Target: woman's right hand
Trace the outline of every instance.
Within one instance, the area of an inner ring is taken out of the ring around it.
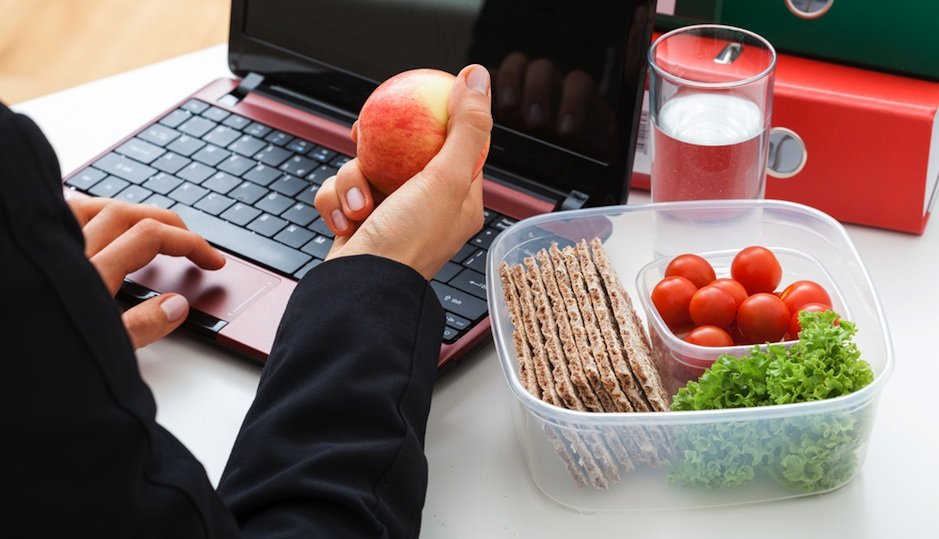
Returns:
[[[385,257],[410,266],[429,280],[483,226],[483,203],[482,174],[480,156],[486,147],[492,127],[490,78],[487,70],[478,64],[463,68],[455,80],[449,103],[449,121],[446,140],[440,151],[423,170],[378,204],[374,195],[354,158],[341,168],[335,177],[324,182],[315,199],[316,208],[336,235],[328,259],[359,254],[370,254]]]

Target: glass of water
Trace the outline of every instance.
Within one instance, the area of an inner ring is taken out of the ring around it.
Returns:
[[[758,199],[764,195],[776,54],[771,44],[759,35],[743,29],[721,25],[697,25],[677,29],[661,36],[650,46],[650,118],[652,125],[651,162],[651,194],[653,202],[708,199]]]

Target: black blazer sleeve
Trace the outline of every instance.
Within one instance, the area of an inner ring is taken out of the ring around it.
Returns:
[[[300,283],[280,327],[276,349],[262,375],[258,396],[243,426],[221,485],[224,501],[210,484],[200,463],[174,438],[155,422],[155,401],[139,373],[136,360],[114,302],[84,254],[81,232],[62,198],[60,174],[53,151],[33,122],[0,106],[0,309],[0,347],[4,370],[0,377],[0,433],[0,478],[4,502],[0,507],[0,536],[21,537],[83,536],[93,537],[416,537],[427,478],[422,446],[443,321],[442,312],[428,284],[411,269],[383,258],[355,257],[321,264]]]

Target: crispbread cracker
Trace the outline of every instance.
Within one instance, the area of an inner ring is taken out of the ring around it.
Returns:
[[[522,261],[527,269],[527,275],[535,309],[536,316],[541,325],[541,331],[544,338],[544,346],[547,357],[552,366],[552,375],[557,394],[567,408],[578,410],[586,409],[572,382],[567,360],[558,338],[558,332],[553,313],[540,271],[532,257],[527,257]]]
[[[586,329],[590,344],[590,350],[600,374],[600,381],[612,399],[615,411],[620,412],[633,412],[634,409],[623,391],[615,374],[604,339],[601,333],[578,259],[572,247],[565,247],[561,252],[566,265],[572,286],[573,294],[576,299]]]
[[[620,341],[620,337],[611,314],[606,292],[596,269],[589,250],[585,241],[577,242],[575,249],[582,271],[588,295],[596,317],[596,321],[605,343],[612,368],[621,388],[628,398],[634,410],[642,412],[651,410],[627,361]]]
[[[544,425],[544,430],[556,453],[564,464],[566,469],[573,479],[578,487],[582,487],[588,485],[588,480],[585,472],[553,426],[549,425]]]
[[[632,304],[630,297],[623,287],[606,254],[599,239],[594,239],[591,243],[595,264],[605,284],[614,316],[627,353],[629,364],[649,403],[655,411],[668,411],[670,407],[671,397],[666,390],[657,369],[654,364],[645,330]]]
[[[552,374],[544,349],[543,338],[538,327],[531,292],[522,268],[519,264],[509,268],[510,277],[517,291],[522,319],[522,325],[525,330],[526,339],[532,351],[532,367],[542,394],[542,400],[554,405],[561,406],[562,404],[555,388]]]
[[[536,255],[545,289],[550,302],[563,352],[567,360],[571,381],[585,409],[595,412],[603,411],[599,400],[585,373],[584,368],[572,330],[570,320],[564,300],[559,289],[553,265],[547,251],[541,250]]]
[[[499,267],[499,273],[505,299],[513,326],[513,341],[519,366],[519,377],[526,390],[537,398],[542,399],[542,393],[535,377],[531,352],[524,334],[524,329],[517,291],[510,278],[508,265],[503,262]]]

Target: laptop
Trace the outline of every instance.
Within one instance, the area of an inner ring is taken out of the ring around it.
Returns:
[[[193,306],[184,327],[259,363],[267,358],[288,299],[300,278],[325,259],[334,237],[312,205],[318,187],[356,153],[348,132],[362,104],[379,82],[410,68],[431,67],[455,73],[470,62],[485,65],[492,75],[494,127],[484,177],[485,225],[430,282],[446,313],[446,328],[441,338],[440,369],[450,365],[489,336],[485,266],[487,248],[496,236],[519,219],[546,212],[626,202],[645,79],[645,60],[653,26],[655,0],[605,0],[591,3],[572,0],[233,0],[230,25],[229,66],[235,77],[211,82],[64,178],[65,189],[169,208],[228,257],[227,265],[219,271],[202,271],[184,259],[161,256],[126,279],[119,297],[135,303],[168,291],[183,293]]]

